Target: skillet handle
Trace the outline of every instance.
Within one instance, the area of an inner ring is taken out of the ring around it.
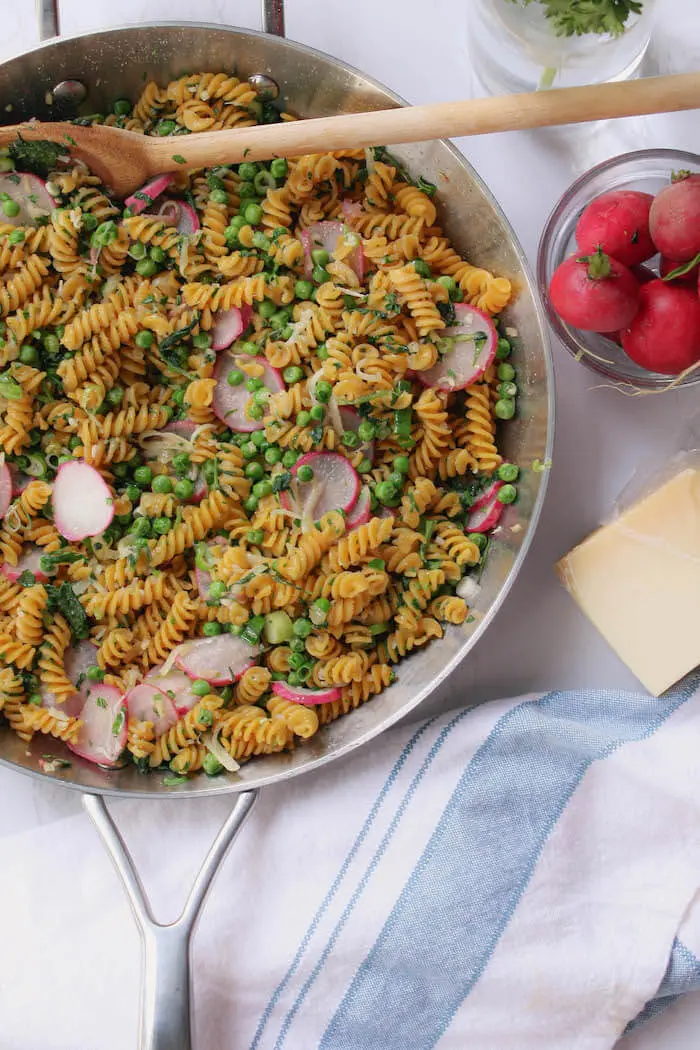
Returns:
[[[108,851],[124,887],[141,936],[143,960],[140,1017],[139,1050],[193,1050],[193,1033],[191,1021],[190,966],[189,952],[191,938],[208,890],[235,837],[256,801],[257,790],[240,793],[229,816],[217,836],[198,873],[181,915],[173,923],[161,924],[154,919],[148,899],[129,851],[101,795],[83,794],[83,805]]]
[[[285,37],[285,19],[284,0],[262,0],[262,26],[264,32],[282,37]]]

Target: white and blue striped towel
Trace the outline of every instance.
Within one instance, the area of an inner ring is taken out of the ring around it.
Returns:
[[[194,942],[197,1050],[463,1050],[609,1050],[630,1024],[639,1023],[700,983],[700,692],[697,678],[659,699],[624,692],[562,692],[495,703],[393,731],[346,760],[264,793],[217,880]],[[0,839],[4,950],[0,955],[1,1046],[16,1050],[125,1050],[135,1045],[138,947],[125,900],[85,818],[76,816]],[[154,896],[169,905],[161,917],[172,915],[229,802],[112,804]],[[1,774],[3,798],[11,788],[10,774]]]

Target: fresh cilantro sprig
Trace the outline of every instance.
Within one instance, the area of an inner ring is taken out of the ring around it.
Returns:
[[[545,9],[546,16],[550,21],[557,36],[579,36],[591,33],[618,36],[624,32],[628,18],[633,14],[641,14],[643,7],[643,0],[538,0]],[[528,6],[534,0],[509,0],[522,6]]]

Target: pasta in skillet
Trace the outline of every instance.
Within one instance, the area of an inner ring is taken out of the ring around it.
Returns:
[[[257,755],[288,750],[390,686],[399,660],[470,617],[463,579],[481,571],[501,509],[516,498],[517,467],[500,458],[498,424],[513,417],[517,392],[510,343],[496,316],[513,296],[510,282],[460,257],[440,228],[434,185],[409,176],[385,150],[340,152],[193,171],[177,170],[179,135],[293,118],[258,100],[249,84],[225,73],[196,73],[162,86],[149,81],[135,105],[119,99],[104,122],[139,133],[172,136],[174,172],[167,189],[148,186],[123,203],[61,148],[18,142],[0,157],[2,222],[0,226],[0,554],[0,717],[27,743],[37,734],[63,741],[83,759],[111,766],[133,761],[144,772],[161,769],[177,779],[202,771],[211,777]]]

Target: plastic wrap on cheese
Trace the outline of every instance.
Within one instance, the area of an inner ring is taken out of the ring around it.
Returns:
[[[592,534],[558,562],[556,568],[562,582],[582,610],[614,650],[652,694],[659,695],[700,664],[700,467],[693,461]]]

